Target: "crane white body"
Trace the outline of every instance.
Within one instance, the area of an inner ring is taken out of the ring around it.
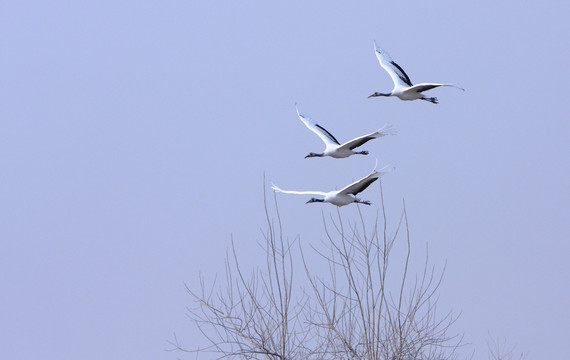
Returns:
[[[306,127],[320,137],[325,144],[325,149],[321,154],[312,152],[305,157],[322,157],[327,156],[338,159],[341,158],[345,158],[355,154],[367,155],[369,151],[354,151],[354,149],[373,139],[389,135],[395,134],[395,131],[393,130],[391,125],[387,125],[376,131],[356,138],[341,144],[339,142],[333,135],[324,128],[316,123],[310,118],[299,112],[299,111],[296,105],[296,110],[299,117]]]
[[[392,59],[388,53],[374,43],[375,53],[378,60],[381,66],[390,76],[394,84],[393,90],[389,93],[382,93],[376,92],[369,96],[369,98],[381,96],[390,97],[397,97],[402,100],[407,101],[421,99],[435,104],[439,103],[437,97],[426,97],[422,92],[435,88],[444,86],[447,87],[455,87],[464,91],[464,89],[452,84],[440,83],[422,83],[413,85],[409,77],[401,67],[396,63]]]
[[[312,198],[305,203],[323,202],[327,202],[339,207],[354,203],[359,203],[367,205],[370,205],[370,201],[364,201],[355,196],[364,190],[379,178],[392,170],[391,164],[377,171],[373,170],[370,174],[363,178],[346,186],[340,190],[335,190],[327,192],[317,191],[301,191],[283,190],[272,183],[272,188],[274,191],[288,194],[303,195],[314,195],[321,196],[324,198]]]

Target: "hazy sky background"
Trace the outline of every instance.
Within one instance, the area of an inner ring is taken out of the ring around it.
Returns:
[[[392,162],[397,169],[382,180],[389,221],[396,221],[405,198],[412,238],[420,253],[429,242],[431,263],[448,266],[440,294],[440,310],[462,313],[453,330],[465,333],[466,351],[484,359],[488,334],[503,338],[533,359],[570,359],[569,174],[569,3],[565,1],[534,2],[506,1],[404,1],[398,2],[292,1],[284,2],[252,1],[2,1],[0,8],[0,359],[174,359],[182,355],[165,351],[174,331],[189,346],[199,341],[185,313],[191,301],[183,286],[196,287],[199,271],[210,277],[223,272],[223,258],[233,235],[239,254],[248,260],[259,258],[260,230],[264,230],[263,193],[271,180],[284,189],[331,191],[369,173],[378,157],[379,167]],[[371,155],[341,159],[302,159],[308,152],[320,152],[324,145],[296,117],[294,103],[343,142],[391,123],[399,134],[365,144]],[[391,91],[392,82],[373,54],[374,39],[405,69],[413,82],[454,82],[466,88],[465,93],[451,88],[431,90],[441,104],[385,98],[367,99],[374,91]],[[277,195],[286,234],[309,245],[324,238],[321,217],[337,211],[329,204],[304,204],[308,197]],[[361,195],[374,204],[361,210],[370,215],[378,210],[379,186],[372,186]],[[347,221],[357,216],[356,206],[340,208]]]

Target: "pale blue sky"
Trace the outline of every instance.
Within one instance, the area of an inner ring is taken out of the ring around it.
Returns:
[[[263,228],[263,176],[286,189],[335,189],[369,173],[378,157],[379,167],[391,162],[397,169],[382,180],[389,216],[395,219],[405,198],[413,239],[420,250],[428,241],[432,262],[448,266],[440,296],[440,308],[462,313],[456,326],[479,358],[486,354],[485,341],[489,332],[505,339],[533,359],[570,359],[569,215],[570,211],[569,174],[568,33],[568,1],[524,3],[517,1],[314,2],[146,1],[23,1],[0,3],[0,337],[0,359],[174,359],[181,354],[165,352],[174,331],[190,344],[196,335],[184,312],[191,303],[182,283],[196,286],[197,274],[223,272],[223,259],[232,234],[240,253],[247,258],[260,255],[256,243]],[[455,82],[467,90],[435,89],[440,105],[387,98],[366,99],[374,91],[390,91],[392,83],[373,55],[374,39],[406,70],[413,82]],[[343,141],[393,123],[399,135],[376,140],[363,147],[372,154],[344,159],[302,159],[309,151],[320,151],[323,143],[298,120],[293,103]],[[324,237],[320,217],[336,211],[330,204],[304,204],[306,198],[279,194],[278,201],[287,234],[309,244]],[[373,201],[368,215],[377,211],[379,188],[373,185],[362,196]],[[358,214],[355,206],[340,209],[347,220]]]

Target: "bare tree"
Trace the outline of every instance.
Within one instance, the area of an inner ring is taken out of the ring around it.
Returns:
[[[280,217],[276,206],[277,224],[271,220],[267,206],[267,201],[264,194],[265,211],[268,229],[263,235],[264,241],[261,245],[266,255],[266,264],[264,268],[255,270],[248,276],[244,274],[232,240],[231,254],[226,255],[225,283],[220,291],[216,291],[215,281],[210,288],[206,285],[204,278],[200,275],[200,293],[186,286],[188,292],[195,301],[197,306],[188,310],[188,315],[197,325],[204,338],[209,342],[209,346],[192,350],[185,349],[176,338],[171,342],[177,350],[200,353],[211,352],[218,354],[218,358],[261,359],[308,359],[312,353],[307,345],[310,341],[309,334],[300,323],[302,310],[308,298],[299,291],[294,291],[293,274],[292,243],[283,237]]]
[[[197,306],[189,310],[189,315],[210,345],[190,351],[198,353],[213,352],[220,358],[261,359],[360,359],[372,360],[449,359],[454,357],[454,352],[462,338],[447,334],[455,319],[449,312],[441,316],[437,312],[437,293],[445,269],[438,272],[428,262],[427,250],[421,273],[412,277],[410,264],[411,244],[405,205],[395,230],[389,235],[383,198],[381,194],[381,224],[377,216],[369,230],[359,207],[359,222],[346,224],[337,210],[337,218],[323,219],[326,238],[319,247],[313,246],[311,250],[319,254],[329,270],[326,276],[314,274],[300,245],[299,251],[308,281],[307,291],[293,281],[293,243],[284,238],[278,209],[275,205],[276,224],[271,218],[265,197],[265,211],[268,229],[264,236],[263,248],[266,256],[266,265],[245,276],[233,244],[226,261],[225,282],[219,291],[214,284],[208,287],[200,276],[200,292],[187,288]],[[394,245],[401,236],[406,242],[405,258],[401,262],[390,258]],[[175,338],[173,342],[176,349],[186,351]]]
[[[449,328],[456,321],[450,312],[440,317],[437,312],[437,291],[441,283],[444,271],[436,272],[435,268],[429,266],[427,249],[422,273],[410,279],[410,265],[411,245],[407,217],[404,204],[400,220],[393,234],[389,236],[383,198],[381,194],[382,214],[383,221],[380,229],[377,220],[369,232],[360,212],[360,222],[346,226],[338,211],[336,220],[324,220],[328,253],[319,252],[330,270],[327,276],[312,276],[310,268],[305,267],[314,293],[310,322],[316,328],[320,342],[320,352],[330,359],[384,359],[388,360],[421,359],[453,359],[455,350],[461,343],[461,337],[448,335]],[[405,238],[407,251],[404,260],[391,266],[391,250],[401,234]]]

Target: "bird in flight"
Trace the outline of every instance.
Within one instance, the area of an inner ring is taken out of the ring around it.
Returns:
[[[305,195],[318,195],[324,198],[317,198],[313,197],[305,203],[327,202],[339,207],[354,203],[369,205],[372,203],[367,200],[362,200],[356,197],[356,195],[364,190],[379,178],[392,170],[392,166],[388,165],[377,171],[373,170],[370,174],[359,180],[347,186],[340,190],[335,190],[327,192],[317,191],[300,191],[282,190],[274,184],[272,184],[272,188],[274,191],[288,194]]]
[[[386,125],[377,131],[366,135],[361,136],[341,144],[339,142],[332,134],[323,127],[316,123],[310,118],[299,112],[298,108],[296,105],[297,114],[306,127],[318,135],[325,144],[326,147],[322,153],[317,153],[311,152],[304,158],[315,157],[320,157],[329,156],[333,158],[345,158],[355,154],[368,155],[369,151],[354,151],[354,149],[373,139],[389,135],[393,135],[397,132],[393,130],[391,125]]]
[[[381,66],[388,72],[394,83],[394,89],[389,93],[384,93],[376,92],[368,97],[375,97],[384,96],[386,97],[395,96],[403,100],[414,100],[421,99],[435,104],[439,103],[437,97],[426,97],[422,92],[435,88],[443,86],[450,87],[455,87],[463,91],[464,89],[452,84],[430,83],[422,83],[413,85],[410,79],[403,69],[396,63],[392,59],[389,54],[374,43],[375,49],[375,53]]]

